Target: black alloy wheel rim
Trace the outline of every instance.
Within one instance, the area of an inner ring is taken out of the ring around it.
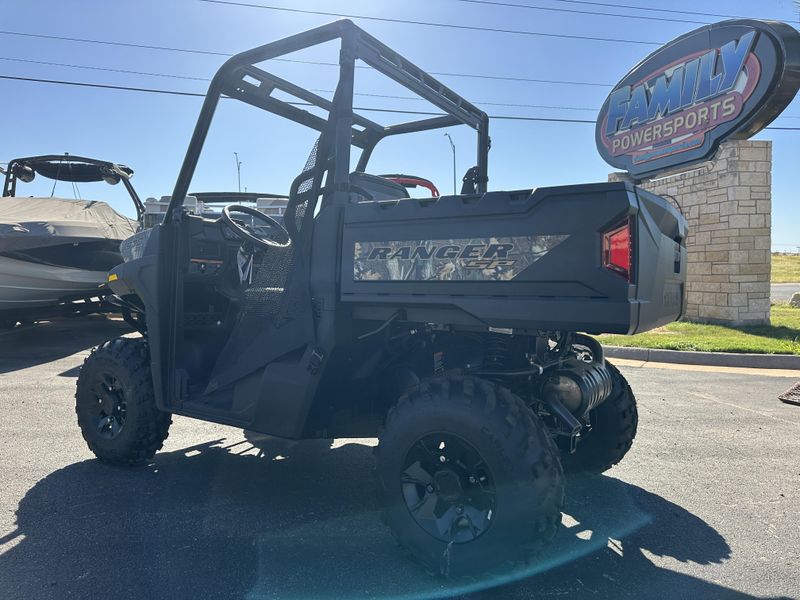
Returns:
[[[419,526],[434,538],[447,543],[466,543],[475,540],[488,530],[495,512],[496,494],[494,482],[488,466],[475,448],[457,435],[443,433],[430,433],[415,442],[407,452],[402,466],[401,485],[402,495],[412,517]]]
[[[126,418],[127,410],[121,385],[118,379],[112,374],[108,372],[100,373],[98,382],[93,386],[92,391],[96,400],[93,407],[92,415],[97,432],[100,437],[106,439],[112,439],[117,437],[123,429]]]

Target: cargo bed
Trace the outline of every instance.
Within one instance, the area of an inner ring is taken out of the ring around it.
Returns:
[[[686,271],[686,222],[678,211],[663,199],[627,183],[600,183],[473,195],[350,204],[345,208],[341,269],[341,300],[352,305],[354,318],[379,319],[395,315],[413,321],[532,330],[575,330],[593,333],[637,333],[677,320],[683,312]]]

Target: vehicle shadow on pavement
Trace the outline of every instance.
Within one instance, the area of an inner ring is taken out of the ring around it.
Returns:
[[[446,583],[427,574],[404,556],[380,521],[372,472],[372,448],[355,442],[332,448],[329,441],[292,443],[252,439],[232,444],[223,439],[157,455],[152,465],[137,469],[113,468],[93,459],[73,464],[44,477],[26,493],[17,510],[17,530],[0,539],[0,580],[5,597],[13,598],[269,598],[524,598],[590,594],[600,598],[749,598],[753,596],[653,565],[644,552],[702,564],[719,563],[730,556],[730,547],[716,531],[698,517],[656,495],[608,476],[569,481],[566,526],[533,571],[518,571],[465,586]]]
[[[108,319],[100,314],[86,317],[70,318],[41,322],[34,325],[18,326],[12,330],[0,333],[0,374],[7,373],[55,361],[93,347],[106,340],[120,336],[133,331],[124,321]],[[79,365],[60,374],[69,377],[77,377]]]

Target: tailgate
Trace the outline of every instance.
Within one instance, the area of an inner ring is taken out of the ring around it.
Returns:
[[[458,196],[435,199],[350,204],[345,208],[341,255],[341,301],[352,304],[355,317],[383,320],[400,310],[411,321],[536,330],[584,331],[590,333],[634,333],[677,319],[682,312],[685,271],[685,220],[665,200],[624,183],[600,183],[507,192],[490,192],[482,196]],[[629,267],[630,276],[608,268],[603,263],[604,236],[622,224],[629,229],[622,256]]]
[[[639,209],[634,243],[636,255],[635,275],[638,322],[632,333],[643,332],[679,319],[683,315],[685,304],[687,222],[682,215],[662,198],[640,188],[635,188]]]

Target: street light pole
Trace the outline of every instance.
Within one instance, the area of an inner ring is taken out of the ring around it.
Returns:
[[[239,159],[238,154],[237,152],[234,152],[235,159],[236,163],[237,173],[237,178],[238,192],[241,193],[241,167],[242,163]]]
[[[453,156],[453,195],[456,195],[456,180],[457,176],[456,165],[456,150],[455,145],[449,133],[443,133],[448,138],[451,148]]]

